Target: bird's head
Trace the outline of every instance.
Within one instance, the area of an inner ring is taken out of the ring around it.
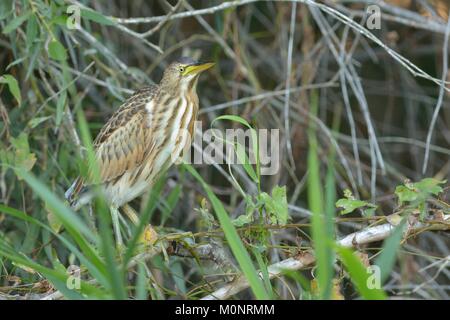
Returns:
[[[214,66],[214,63],[201,63],[187,57],[182,57],[168,66],[164,73],[161,83],[163,86],[168,87],[172,89],[187,90],[191,90],[195,88],[199,75],[204,71]]]

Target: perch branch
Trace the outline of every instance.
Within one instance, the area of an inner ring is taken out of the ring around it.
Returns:
[[[350,234],[346,236],[337,242],[339,245],[347,247],[357,247],[366,244],[379,241],[387,238],[391,233],[395,227],[389,223],[367,228],[361,231]],[[277,277],[286,271],[295,271],[305,268],[314,264],[315,260],[314,256],[310,252],[306,252],[294,257],[292,257],[272,265],[268,267],[268,272],[270,279]],[[244,278],[239,276],[239,278],[210,294],[202,298],[202,300],[222,300],[227,299],[236,294],[248,288],[250,283]],[[444,215],[440,221],[429,221],[425,223],[417,221],[410,222],[408,230],[408,234],[414,234],[426,230],[446,230],[450,229],[450,215]],[[261,272],[259,277],[263,278]]]

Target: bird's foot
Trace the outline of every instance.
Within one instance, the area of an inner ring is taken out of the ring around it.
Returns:
[[[152,246],[159,240],[159,236],[157,232],[154,227],[150,224],[148,224],[145,228],[143,233],[140,238],[139,242],[147,246]]]

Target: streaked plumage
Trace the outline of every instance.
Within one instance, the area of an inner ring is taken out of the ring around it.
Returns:
[[[139,196],[150,188],[157,178],[159,174],[171,166],[182,153],[185,146],[190,143],[189,137],[184,133],[188,132],[192,138],[195,121],[197,117],[199,102],[196,90],[197,81],[200,73],[213,65],[211,64],[199,64],[189,58],[184,58],[171,64],[165,71],[160,84],[143,88],[135,92],[112,116],[95,139],[94,143],[100,174],[100,181],[104,189],[106,198],[113,207],[117,208]],[[77,207],[90,200],[86,191],[89,181],[78,178],[66,193],[66,197]]]

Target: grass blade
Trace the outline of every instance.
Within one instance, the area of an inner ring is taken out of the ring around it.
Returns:
[[[383,248],[380,254],[375,261],[375,265],[380,266],[381,276],[381,284],[389,277],[391,271],[394,266],[397,252],[400,246],[401,241],[403,236],[403,232],[405,228],[406,222],[405,217],[400,223],[394,230],[390,236],[384,241]]]
[[[368,288],[369,278],[369,274],[364,266],[358,257],[354,254],[352,250],[346,247],[338,246],[336,251],[339,253],[341,260],[345,266],[350,275],[351,280],[355,284],[356,288],[362,297],[367,300],[383,300],[387,297],[384,291],[380,288]]]
[[[308,203],[312,213],[311,222],[311,231],[314,244],[314,248],[317,264],[317,276],[319,297],[322,299],[328,299],[331,293],[332,279],[333,272],[332,265],[332,256],[330,247],[332,243],[332,234],[327,233],[327,226],[325,222],[323,193],[320,172],[320,161],[318,153],[318,143],[316,133],[316,128],[314,122],[310,121],[308,131],[308,137],[309,147],[307,163],[308,167]],[[317,92],[314,92],[311,97],[311,113],[315,115],[318,109],[318,103]]]
[[[87,123],[83,113],[80,108],[77,113],[78,122],[81,135],[81,139],[87,151],[87,155],[89,166],[89,173],[93,180],[93,185],[96,190],[95,195],[96,212],[99,219],[100,244],[100,248],[105,260],[106,266],[108,271],[107,276],[109,280],[109,288],[113,291],[113,296],[117,299],[124,299],[128,296],[124,285],[125,277],[123,272],[118,266],[116,259],[117,254],[113,239],[111,217],[108,207],[101,191],[99,183],[100,179],[100,172],[98,166],[96,157]]]
[[[69,241],[64,237],[45,224],[38,220],[30,216],[19,210],[5,206],[6,205],[0,205],[0,211],[7,214],[26,222],[32,223],[46,230],[52,234],[60,240],[80,261],[97,280],[102,284],[106,286],[107,282],[105,276],[106,272],[106,268],[103,263],[98,257],[94,256],[96,259],[91,260],[86,257]]]

